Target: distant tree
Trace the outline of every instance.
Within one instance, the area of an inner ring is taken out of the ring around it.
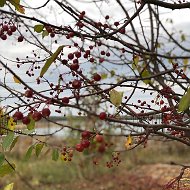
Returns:
[[[14,130],[17,122],[22,122],[29,131],[35,129],[35,123],[44,118],[51,122],[51,115],[68,116],[68,109],[73,116],[86,116],[94,119],[94,126],[85,127],[81,125],[78,127],[56,123],[63,128],[68,128],[81,133],[81,139],[78,139],[78,144],[70,144],[64,148],[64,152],[77,151],[81,152],[91,147],[92,140],[100,143],[98,151],[102,153],[108,150],[109,137],[127,137],[120,149],[110,149],[117,152],[132,149],[142,144],[144,145],[149,139],[170,140],[177,141],[190,146],[190,112],[189,63],[190,53],[189,38],[181,28],[177,28],[172,20],[163,16],[164,12],[190,8],[190,2],[149,0],[135,1],[120,0],[112,1],[107,0],[87,1],[48,0],[42,4],[34,8],[19,0],[2,0],[0,4],[0,35],[1,41],[0,48],[1,82],[1,117],[7,117],[7,125],[1,127],[7,134],[3,139],[1,156],[4,161],[4,151],[10,151],[10,146],[16,143],[15,137],[20,134],[38,138],[38,134]],[[46,142],[40,142],[31,146],[28,151],[28,156],[34,148],[38,155]],[[52,156],[54,160],[58,159],[59,155],[63,150],[52,147]],[[10,48],[14,48],[23,53],[16,56]]]

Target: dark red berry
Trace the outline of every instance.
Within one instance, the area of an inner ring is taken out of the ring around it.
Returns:
[[[55,33],[51,32],[53,33],[50,33],[50,37],[53,38],[55,37]]]
[[[105,18],[106,20],[109,19],[109,15],[106,15]]]
[[[9,29],[7,32],[7,33],[10,37],[12,35],[12,31]]]
[[[82,144],[76,144],[75,149],[79,152],[83,152],[84,148]]]
[[[13,118],[13,119],[17,121],[18,120],[22,120],[23,118],[23,113],[19,111],[18,111],[14,113]]]
[[[94,73],[93,79],[96,81],[100,81],[101,80],[101,76],[100,75],[96,73],[95,75]]]
[[[105,112],[101,112],[99,115],[99,118],[102,120],[106,119],[107,115]]]
[[[91,134],[89,131],[83,131],[81,134],[81,135],[83,139],[87,139],[90,138]]]
[[[104,141],[104,139],[102,135],[97,134],[95,137],[96,142],[100,142],[99,143]]]
[[[40,112],[36,111],[32,114],[32,118],[36,121],[37,121],[41,120],[42,116],[42,114]]]
[[[81,52],[75,52],[75,56],[78,58],[82,57],[81,56]]]
[[[3,31],[8,31],[8,26],[7,25],[3,25],[2,27]]]
[[[4,40],[8,39],[7,38],[7,37],[4,33],[2,36],[1,34],[1,39]]]
[[[84,148],[88,148],[90,145],[90,141],[85,139],[84,140],[83,139],[81,143]]]
[[[24,39],[24,37],[23,36],[19,36],[18,38],[18,42],[22,42]]]
[[[79,64],[78,63],[74,63],[70,65],[70,69],[76,71],[79,69]]]
[[[68,59],[72,60],[74,57],[73,53],[69,53],[68,55]]]
[[[30,88],[29,90],[26,90],[25,93],[25,97],[30,98],[34,97],[33,96],[33,92]]]
[[[68,97],[64,97],[63,96],[62,101],[64,104],[68,104],[69,102],[69,98]]]
[[[15,32],[17,29],[15,25],[11,25],[13,26],[10,26],[10,30],[13,32]]]
[[[79,89],[81,86],[81,81],[76,79],[72,82],[72,87],[75,89]]]
[[[105,152],[105,146],[106,145],[102,144],[98,147],[98,152],[102,153]]]
[[[29,117],[28,116],[24,116],[26,117],[23,117],[22,122],[23,124],[28,125],[30,122],[31,121]]]
[[[49,117],[51,113],[50,109],[48,108],[44,108],[42,111],[42,116],[47,117]]]

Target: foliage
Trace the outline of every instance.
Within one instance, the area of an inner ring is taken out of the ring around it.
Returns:
[[[10,162],[6,155],[13,150],[22,136],[33,140],[27,147],[25,160],[29,161],[33,154],[38,158],[46,151],[50,151],[52,160],[57,161],[61,159],[67,162],[72,161],[76,152],[91,157],[95,166],[99,158],[107,154],[112,159],[105,164],[109,168],[121,164],[120,152],[126,152],[134,149],[141,145],[146,147],[148,140],[177,141],[188,146],[190,145],[190,124],[189,70],[190,50],[187,45],[189,37],[182,28],[177,27],[174,20],[166,18],[166,22],[160,17],[165,9],[174,11],[179,9],[183,10],[190,7],[190,2],[169,2],[149,0],[135,1],[128,3],[118,0],[114,2],[110,1],[89,1],[93,10],[85,8],[86,4],[77,7],[74,1],[47,0],[44,4],[36,7],[27,5],[25,1],[15,0],[5,0],[0,2],[0,50],[0,84],[2,91],[0,115],[0,132],[2,136],[0,160],[0,172],[2,176],[15,171],[15,164]],[[61,128],[46,134],[38,132],[38,125],[45,120]],[[70,136],[68,141],[58,145],[48,141],[55,135],[62,134],[63,130],[65,136]],[[59,116],[55,121],[52,116]],[[51,11],[55,11],[54,16]],[[14,187],[10,184],[10,189]]]

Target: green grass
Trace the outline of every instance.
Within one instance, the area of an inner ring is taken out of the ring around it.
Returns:
[[[8,155],[8,159],[16,164],[16,169],[19,173],[19,175],[16,173],[12,175],[4,177],[0,179],[0,187],[4,186],[9,183],[14,182],[15,186],[14,190],[32,190],[26,184],[26,182],[30,183],[34,188],[36,190],[40,189],[44,190],[48,190],[52,189],[56,190],[63,189],[63,185],[67,184],[71,184],[71,188],[68,190],[72,190],[72,183],[81,180],[92,180],[104,174],[108,173],[112,173],[121,170],[128,170],[133,169],[139,165],[159,163],[170,163],[171,161],[179,163],[185,163],[189,162],[190,152],[189,147],[180,145],[173,142],[168,145],[158,142],[152,142],[147,148],[139,147],[132,151],[128,151],[124,154],[121,155],[122,162],[120,166],[109,169],[105,166],[106,161],[109,161],[111,158],[110,154],[106,154],[104,157],[99,156],[100,164],[96,166],[92,163],[93,157],[83,155],[79,153],[74,154],[74,158],[72,162],[67,162],[60,160],[56,162],[51,160],[51,155],[45,154],[42,153],[38,159],[34,156],[28,161],[23,161],[23,156],[19,156],[13,153]]]

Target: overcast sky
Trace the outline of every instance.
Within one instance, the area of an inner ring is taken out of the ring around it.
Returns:
[[[164,23],[170,28],[174,27],[175,28],[183,30],[188,36],[190,32],[189,25],[190,25],[189,14],[189,9],[171,11],[167,9],[161,9],[161,15],[160,13],[161,20],[166,21],[167,17],[173,20],[173,26],[166,22]],[[20,57],[31,54],[31,52],[34,48],[33,46],[26,43],[19,44],[14,42],[14,40],[4,41],[0,40],[0,56],[6,58],[15,60],[17,56]],[[41,15],[45,16],[45,19],[51,23],[55,24],[64,22],[64,24],[68,24],[72,22],[71,17],[67,16],[62,17],[62,13],[66,15],[58,9],[53,9],[55,3],[51,1],[46,8],[41,9],[38,17]],[[115,4],[113,0],[109,0],[102,4],[102,8],[104,15],[110,15],[114,19],[118,19],[118,20],[122,19],[124,15],[121,12],[120,8]],[[69,2],[77,6],[77,8],[81,11],[85,10],[88,16],[98,21],[100,18],[98,14],[98,9],[88,3],[79,3],[78,1],[70,0]],[[26,4],[30,5],[32,7],[37,7],[43,4],[47,0],[33,1],[29,0],[25,0]],[[17,84],[14,83],[11,75],[7,78],[7,82],[12,86],[19,90],[24,88]],[[16,71],[19,76],[23,76],[23,69],[17,69],[15,65],[12,62],[12,68]],[[146,24],[147,15],[148,13],[144,12],[142,16],[143,16],[143,20]],[[26,15],[33,16],[34,13],[27,9],[26,10]],[[122,1],[126,7],[130,6],[129,1]],[[32,79],[23,79],[31,84],[34,80]],[[0,88],[1,96],[7,92]],[[134,94],[133,100],[138,99],[138,94]],[[3,76],[1,74],[0,78],[1,82],[3,80]],[[131,14],[135,11],[131,8],[130,12]],[[21,4],[25,4],[24,1],[21,0]],[[134,24],[139,20],[135,19]],[[146,94],[143,98],[146,99]],[[56,44],[54,48],[56,48]],[[33,85],[34,87],[37,85]],[[128,89],[128,91],[132,89]]]

